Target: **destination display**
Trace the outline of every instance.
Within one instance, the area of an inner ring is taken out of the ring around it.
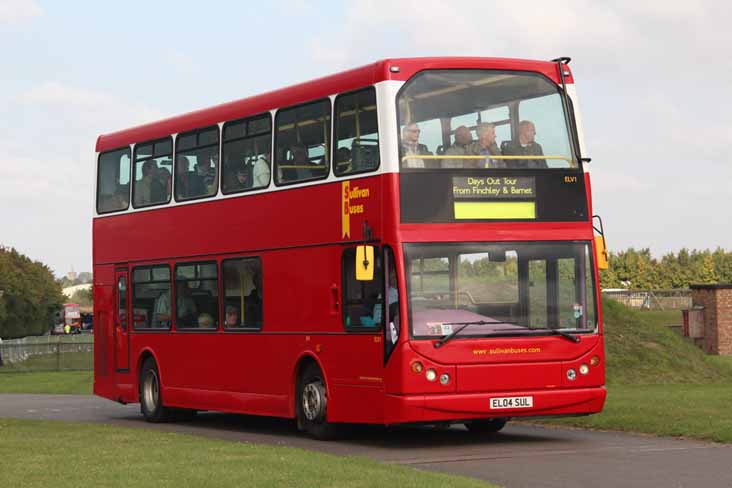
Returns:
[[[515,176],[506,176],[474,177],[452,177],[453,196],[455,200],[516,199],[535,199],[535,177]]]
[[[588,219],[587,199],[583,174],[577,171],[545,170],[532,173],[523,170],[519,176],[505,171],[500,174],[468,174],[464,171],[437,171],[401,172],[400,177],[401,221],[411,223],[485,221],[583,221]]]

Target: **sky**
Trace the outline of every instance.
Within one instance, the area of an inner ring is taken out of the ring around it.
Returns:
[[[49,265],[56,274],[91,270],[91,218],[93,206],[94,148],[97,135],[251,95],[391,57],[428,56],[476,56],[545,59],[569,55],[577,86],[592,180],[594,211],[603,217],[609,249],[649,248],[656,257],[684,248],[732,248],[732,111],[728,96],[732,85],[732,4],[725,1],[664,0],[628,1],[435,1],[427,0],[373,1],[187,2],[101,2],[21,0],[0,0],[0,242]]]

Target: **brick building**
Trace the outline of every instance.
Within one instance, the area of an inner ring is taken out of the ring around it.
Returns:
[[[692,303],[694,307],[703,307],[704,323],[704,331],[703,350],[709,354],[732,355],[732,284],[717,284],[713,285],[690,285],[692,292]]]

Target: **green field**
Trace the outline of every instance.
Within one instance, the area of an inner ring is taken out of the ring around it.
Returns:
[[[732,443],[732,357],[709,356],[666,325],[681,323],[681,311],[635,311],[611,300],[605,300],[603,307],[605,334],[608,399],[603,412],[595,416],[544,421],[564,425],[641,432],[662,435],[683,436]]]
[[[99,425],[74,424],[49,421],[0,420],[0,470],[3,486],[44,487],[112,486],[129,487],[148,486],[177,488],[190,486],[243,487],[374,487],[397,486],[401,488],[488,487],[494,486],[472,479],[423,471],[401,466],[384,464],[364,458],[335,456],[291,448],[213,440],[186,435]]]
[[[75,370],[93,371],[93,352],[64,352],[60,354],[53,353],[47,354],[34,355],[23,361],[15,362],[6,361],[4,366],[0,370],[0,376],[4,373],[34,371],[52,371]]]
[[[27,372],[0,374],[0,393],[58,394],[91,394],[93,386],[93,371],[66,371],[64,372]]]

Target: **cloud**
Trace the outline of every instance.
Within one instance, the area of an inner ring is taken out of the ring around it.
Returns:
[[[14,96],[0,110],[14,123],[0,134],[0,154],[4,155],[0,169],[0,206],[3,210],[3,236],[12,236],[13,242],[6,242],[33,257],[48,263],[58,272],[62,272],[72,265],[77,269],[91,269],[91,218],[94,201],[93,191],[95,142],[99,134],[161,118],[162,113],[134,101],[126,100],[104,92],[47,80],[37,84]]]
[[[0,26],[5,25],[15,25],[22,24],[30,20],[43,14],[43,9],[33,0],[0,0]]]

